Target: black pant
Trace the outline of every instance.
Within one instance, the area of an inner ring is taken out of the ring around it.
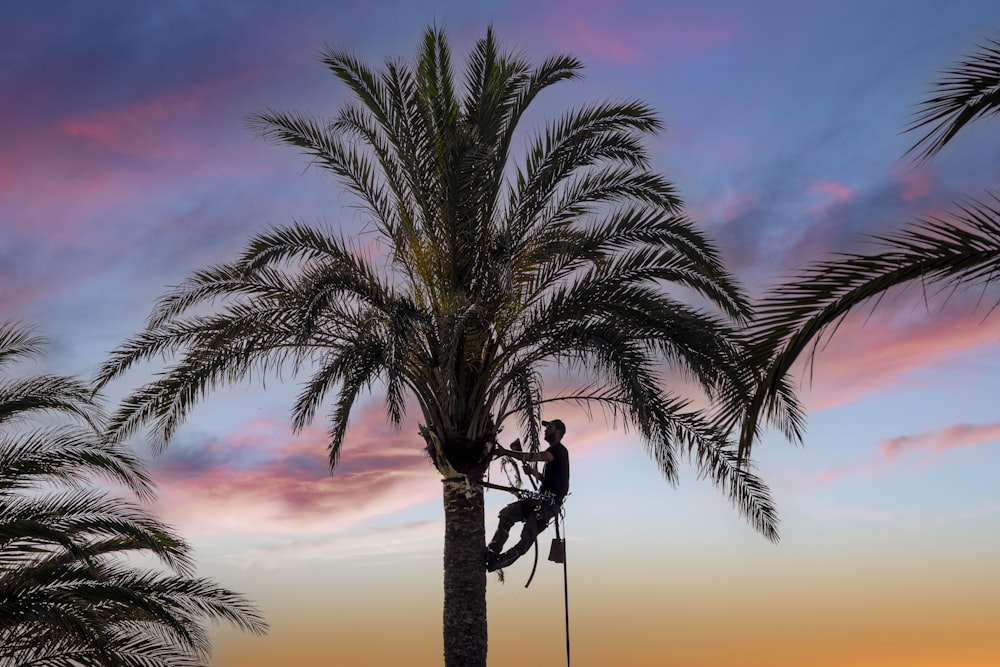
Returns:
[[[509,504],[500,511],[498,516],[499,520],[497,529],[488,547],[494,554],[500,554],[514,524],[520,521],[524,523],[519,540],[511,549],[499,556],[498,560],[503,568],[512,563],[528,551],[538,534],[543,531],[560,510],[561,504],[558,500],[544,500],[523,499]]]

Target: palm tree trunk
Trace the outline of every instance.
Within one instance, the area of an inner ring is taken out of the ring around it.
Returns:
[[[486,576],[484,562],[485,536],[483,488],[478,486],[468,486],[464,483],[446,482],[443,491],[445,521],[443,630],[445,667],[485,667],[487,651]]]

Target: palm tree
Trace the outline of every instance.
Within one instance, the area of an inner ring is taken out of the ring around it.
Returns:
[[[788,389],[788,371],[805,350],[814,349],[826,333],[832,334],[844,317],[858,307],[882,299],[889,291],[911,285],[938,286],[941,292],[994,284],[1000,274],[1000,197],[989,192],[985,197],[960,203],[949,216],[921,218],[895,232],[874,238],[880,249],[869,254],[844,254],[808,265],[789,280],[773,289],[759,306],[755,329],[755,347],[759,362],[769,368],[750,405],[741,434],[740,456],[748,455],[760,429],[760,417],[775,408],[774,398]],[[936,91],[920,104],[907,131],[923,131],[923,135],[905,154],[915,154],[918,160],[927,160],[939,152],[964,126],[978,119],[1000,113],[1000,41],[990,40],[957,65],[943,71],[944,78],[935,84]],[[794,437],[800,437],[798,429],[791,430]]]
[[[267,627],[248,601],[208,580],[193,578],[190,550],[180,538],[138,506],[94,485],[97,477],[123,486],[142,499],[152,499],[154,489],[140,461],[122,444],[101,439],[102,415],[87,385],[64,376],[42,375],[0,381],[0,666],[35,665],[91,667],[145,666],[185,667],[205,664],[210,647],[203,620],[223,619],[251,632],[262,633]],[[26,327],[8,323],[0,325],[0,367],[41,351],[43,340]],[[146,554],[157,559],[163,568],[143,570],[124,561],[129,554]],[[52,414],[43,425],[33,425],[45,413]]]
[[[331,121],[279,110],[253,114],[248,123],[266,138],[301,149],[356,196],[386,255],[368,257],[337,232],[296,223],[254,235],[238,260],[199,271],[156,303],[145,330],[116,349],[98,373],[98,387],[122,375],[136,363],[167,355],[175,360],[164,373],[128,397],[111,421],[114,434],[122,437],[151,422],[165,444],[200,398],[219,385],[275,372],[282,366],[309,373],[291,413],[295,430],[308,424],[329,396],[329,464],[336,468],[352,407],[363,392],[381,391],[390,421],[400,426],[408,409],[419,409],[423,446],[444,484],[444,653],[447,666],[486,664],[486,620],[482,481],[499,429],[511,420],[523,426],[526,442],[537,449],[540,408],[555,399],[603,407],[639,431],[666,480],[677,479],[677,455],[685,450],[761,532],[774,540],[777,519],[766,489],[755,476],[738,467],[725,435],[738,417],[750,381],[739,331],[749,314],[746,297],[722,266],[715,248],[683,214],[672,184],[651,170],[643,140],[662,128],[651,108],[635,101],[594,103],[566,113],[529,140],[520,163],[511,154],[515,133],[528,106],[549,86],[580,77],[581,63],[569,56],[555,56],[535,65],[499,49],[491,29],[472,49],[461,84],[455,78],[444,32],[428,27],[414,63],[391,59],[375,71],[346,51],[326,48],[321,60],[355,96]],[[661,377],[671,367],[694,380],[716,407],[697,410],[682,394],[665,390]],[[543,393],[543,373],[559,366],[587,379],[578,389],[553,397]],[[692,306],[666,288],[678,285],[716,310]]]

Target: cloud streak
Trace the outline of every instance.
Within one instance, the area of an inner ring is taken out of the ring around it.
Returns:
[[[929,454],[934,458],[951,450],[972,447],[1000,440],[1000,423],[988,424],[958,424],[939,429],[904,435],[882,441],[879,445],[879,454],[884,460],[893,461],[919,453]]]
[[[817,202],[807,206],[806,213],[824,213],[835,206],[844,204],[855,199],[856,194],[849,186],[833,181],[814,181],[807,186],[807,194]]]
[[[560,50],[581,56],[591,61],[610,63],[621,66],[632,66],[673,61],[678,53],[701,53],[733,42],[740,29],[734,25],[730,14],[724,21],[718,14],[707,13],[703,15],[690,11],[675,10],[660,16],[653,23],[623,11],[620,3],[592,2],[558,3],[543,23]],[[670,59],[664,58],[667,52],[675,55]],[[580,4],[585,4],[588,11],[581,11]]]
[[[983,316],[970,301],[958,299],[944,310],[927,314],[919,300],[902,298],[881,303],[877,314],[863,309],[848,317],[832,337],[820,344],[813,369],[809,369],[809,357],[804,354],[797,367],[799,371],[795,377],[803,383],[803,397],[813,409],[824,409],[854,401],[879,392],[914,388],[916,380],[914,373],[970,352],[997,345],[1000,334],[1000,318]]]
[[[296,438],[285,425],[271,420],[255,420],[224,436],[171,449],[152,463],[162,492],[160,506],[166,518],[200,534],[223,532],[239,535],[257,534],[290,535],[351,530],[373,519],[395,513],[433,499],[441,492],[437,474],[422,452],[419,437],[406,431],[397,433],[370,409],[359,414],[338,464],[331,474],[326,451],[326,433],[312,427]],[[204,507],[214,508],[207,514]]]
[[[920,432],[892,437],[879,442],[868,457],[858,462],[824,469],[802,486],[812,487],[838,484],[861,478],[883,478],[900,475],[915,468],[927,468],[942,465],[947,461],[950,453],[956,450],[997,443],[1000,438],[1000,423],[958,424]]]
[[[256,547],[242,554],[237,559],[246,567],[258,563],[273,567],[286,567],[290,564],[321,560],[363,560],[370,563],[374,558],[406,558],[423,555],[439,554],[444,531],[443,521],[416,521],[388,527],[364,528],[356,531],[312,536]]]

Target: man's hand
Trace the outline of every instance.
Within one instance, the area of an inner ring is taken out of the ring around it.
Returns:
[[[511,445],[511,449],[507,449],[498,443],[495,447],[493,455],[494,457],[505,456],[517,459],[524,460],[524,454],[521,450],[519,440],[515,440]]]
[[[506,456],[524,461],[524,453],[523,453],[520,439],[518,438],[513,441],[510,446],[510,449],[505,448],[498,443],[496,447],[494,456]]]

